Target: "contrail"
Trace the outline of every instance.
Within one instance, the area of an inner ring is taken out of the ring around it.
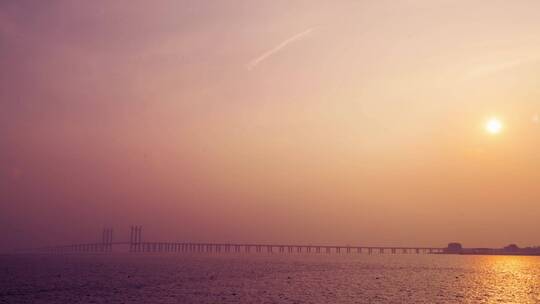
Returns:
[[[265,60],[269,57],[278,52],[289,44],[298,40],[299,40],[308,35],[314,30],[314,28],[310,28],[289,38],[285,40],[273,48],[254,59],[247,64],[247,69],[250,70],[254,69],[258,64]]]

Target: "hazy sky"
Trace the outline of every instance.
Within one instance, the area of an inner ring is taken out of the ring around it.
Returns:
[[[144,225],[143,238],[158,240],[219,241],[386,245],[441,245],[458,240],[466,246],[501,246],[514,241],[520,245],[539,245],[540,189],[540,1],[379,0],[375,1],[247,1],[126,1],[39,1],[3,0],[0,6],[0,250],[30,246],[99,240],[103,226],[114,226],[117,237],[126,239],[130,224]],[[486,119],[496,115],[504,124],[503,132],[493,136],[483,130]]]

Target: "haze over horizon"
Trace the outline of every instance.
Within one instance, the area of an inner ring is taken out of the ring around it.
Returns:
[[[500,247],[514,242],[522,246],[540,245],[537,224],[540,213],[540,95],[540,1],[500,1],[403,0],[399,1],[201,1],[59,1],[49,2],[8,0],[0,2],[0,211],[1,252],[19,248],[99,240],[102,227],[114,227],[117,238],[127,239],[130,224],[144,225],[143,238],[155,240],[216,241],[383,245],[443,246],[454,240],[470,247]]]

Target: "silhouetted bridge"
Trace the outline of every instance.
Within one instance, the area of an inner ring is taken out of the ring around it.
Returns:
[[[65,254],[68,253],[107,253],[113,251],[113,247],[120,246],[126,247],[129,252],[136,253],[269,253],[324,253],[328,254],[332,253],[383,254],[428,254],[443,253],[445,248],[427,247],[405,247],[383,246],[361,246],[311,245],[273,244],[237,243],[210,243],[188,242],[142,242],[142,226],[132,226],[130,240],[127,242],[113,242],[113,229],[104,229],[102,237],[102,241],[97,243],[87,243],[39,248],[26,251],[24,252],[51,253]]]

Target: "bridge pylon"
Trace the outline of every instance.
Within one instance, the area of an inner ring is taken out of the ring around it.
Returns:
[[[130,252],[134,252],[139,251],[141,250],[142,236],[142,226],[131,226],[130,243]]]
[[[103,230],[102,237],[102,249],[101,251],[109,252],[112,251],[113,235],[113,229],[111,228],[106,228]]]

